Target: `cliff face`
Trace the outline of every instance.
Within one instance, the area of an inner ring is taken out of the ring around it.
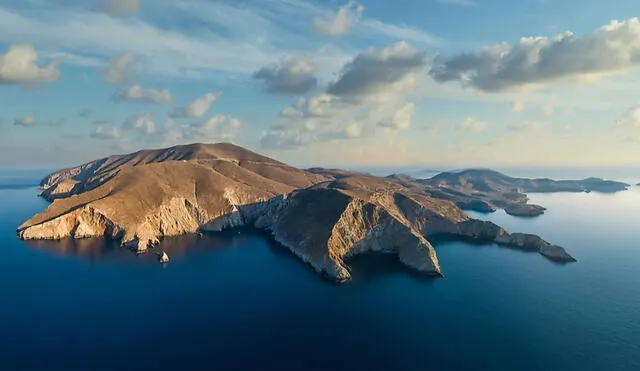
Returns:
[[[419,188],[405,186],[393,180],[345,172],[300,170],[231,145],[185,146],[107,158],[52,174],[43,181],[44,192],[55,201],[43,212],[34,216],[18,228],[19,237],[26,239],[50,239],[106,236],[121,240],[123,244],[142,252],[165,237],[200,231],[211,232],[248,225],[271,232],[275,239],[319,272],[339,281],[349,280],[350,274],[345,259],[366,252],[390,253],[397,255],[400,262],[409,268],[430,275],[443,275],[436,252],[428,240],[431,236],[444,234],[486,241],[496,241],[516,248],[531,250],[533,245],[545,256],[569,260],[558,249],[541,239],[533,242],[516,234],[511,235],[495,224],[472,219],[450,201],[432,197]]]

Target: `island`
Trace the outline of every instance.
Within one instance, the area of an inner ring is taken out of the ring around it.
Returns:
[[[207,144],[196,143],[108,157],[52,173],[41,181],[42,196],[52,202],[47,209],[29,219],[16,229],[21,239],[49,239],[103,237],[119,240],[125,246],[139,253],[150,251],[164,238],[189,233],[214,233],[236,227],[251,227],[270,233],[277,242],[322,274],[338,282],[350,280],[349,258],[364,253],[393,253],[404,266],[426,275],[442,276],[443,272],[432,242],[441,236],[491,243],[540,254],[553,261],[565,263],[577,261],[563,248],[534,235],[508,232],[494,223],[472,218],[459,207],[460,200],[466,199],[486,202],[474,192],[480,185],[475,183],[466,188],[457,188],[448,175],[440,175],[428,180],[417,180],[399,176],[386,178],[335,169],[299,169],[229,143]],[[493,193],[489,206],[510,204],[499,200],[523,201],[525,195],[515,190],[501,194],[485,189],[486,194]]]
[[[546,178],[531,179],[510,177],[497,171],[486,169],[470,169],[454,172],[444,172],[428,179],[414,179],[408,176],[400,174],[395,174],[388,177],[408,187],[424,187],[432,197],[454,201],[457,206],[464,210],[470,210],[485,213],[489,213],[501,209],[513,216],[532,217],[542,215],[546,209],[541,206],[528,203],[527,193],[578,192],[590,192],[613,193],[626,190],[631,186],[626,183],[596,178],[588,178],[580,180],[554,180]]]

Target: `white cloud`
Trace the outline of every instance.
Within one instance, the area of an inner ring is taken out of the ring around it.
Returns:
[[[122,14],[135,13],[139,11],[140,7],[140,0],[101,0],[105,11],[111,14]]]
[[[616,123],[617,127],[621,128],[632,129],[640,129],[640,105],[632,108],[626,113],[617,120]]]
[[[378,122],[378,126],[398,130],[405,130],[410,128],[413,120],[414,114],[414,103],[407,103],[394,111],[390,118],[386,118]]]
[[[225,141],[231,140],[235,138],[239,129],[242,125],[241,121],[233,117],[222,115],[215,115],[205,121],[197,124],[192,124],[181,128],[181,134],[182,140],[189,142],[202,141],[211,142],[224,140]]]
[[[99,125],[90,133],[90,137],[95,139],[108,140],[113,140],[122,138],[122,132],[118,128],[113,126]]]
[[[127,101],[162,104],[172,103],[173,99],[171,92],[167,89],[159,90],[151,88],[144,88],[136,84],[126,89],[115,96],[115,99],[119,101]]]
[[[13,124],[17,126],[28,127],[35,126],[36,124],[36,118],[34,113],[30,113],[20,118],[16,118],[13,123]]]
[[[476,117],[472,116],[468,116],[461,121],[457,126],[458,130],[469,133],[479,133],[487,130],[488,126],[486,122],[479,121]]]
[[[0,34],[5,42],[18,42],[29,40],[40,47],[46,56],[59,56],[64,63],[85,67],[103,66],[105,60],[122,53],[135,52],[136,65],[145,66],[135,71],[142,75],[159,75],[183,78],[212,79],[226,81],[246,78],[265,65],[276,63],[284,57],[302,53],[314,53],[318,66],[318,76],[322,79],[331,66],[339,65],[364,43],[406,40],[421,45],[434,43],[438,39],[414,26],[386,23],[373,19],[364,19],[356,25],[352,34],[342,42],[341,47],[327,47],[325,40],[309,35],[309,20],[330,13],[324,4],[303,0],[253,1],[248,2],[196,0],[155,1],[153,10],[159,14],[171,14],[172,21],[195,27],[169,27],[155,17],[114,17],[63,1],[50,6],[27,11],[21,6],[0,7]]]
[[[471,53],[463,53],[453,57],[440,56],[436,58],[430,72],[431,76],[439,82],[455,81],[488,92],[492,92],[547,83],[552,81],[571,79],[585,82],[594,81],[594,77],[624,71],[640,66],[640,19],[632,18],[625,21],[613,21],[584,36],[577,36],[569,32],[563,33],[553,37],[534,37],[522,38],[515,46],[506,43],[490,45],[477,52]]]
[[[56,81],[60,78],[60,72],[56,62],[51,62],[47,65],[43,67],[38,66],[37,62],[38,58],[38,54],[33,46],[29,44],[16,44],[10,46],[8,51],[4,54],[0,54],[0,84],[23,84]]]
[[[266,91],[272,93],[297,94],[303,94],[313,89],[317,86],[318,80],[315,76],[316,66],[313,60],[308,56],[297,56],[290,59],[283,61],[279,64],[272,64],[264,67],[257,71],[253,76],[255,79],[264,81],[266,87]]]
[[[148,113],[140,113],[132,116],[127,120],[123,123],[123,130],[131,130],[138,133],[146,135],[152,134],[156,132],[156,125],[155,120],[152,114]]]
[[[181,107],[177,109],[172,115],[172,117],[180,118],[181,117],[194,117],[198,118],[204,116],[210,109],[220,95],[219,93],[206,93],[185,107]]]
[[[313,29],[318,33],[333,36],[337,36],[347,34],[349,31],[360,19],[365,7],[353,1],[339,8],[337,12],[328,16],[318,16],[313,19]]]
[[[411,126],[414,113],[414,105],[405,101],[421,80],[420,75],[426,65],[424,53],[418,51],[406,42],[399,42],[389,47],[380,49],[368,49],[360,53],[342,67],[342,72],[334,82],[329,85],[326,91],[321,91],[306,99],[302,98],[290,106],[283,109],[267,131],[262,135],[261,144],[267,148],[294,148],[322,142],[375,137],[377,128],[387,130],[406,130]]]
[[[132,81],[134,72],[134,54],[131,52],[127,52],[114,56],[108,63],[108,65],[104,73],[104,80],[113,84],[124,84]]]

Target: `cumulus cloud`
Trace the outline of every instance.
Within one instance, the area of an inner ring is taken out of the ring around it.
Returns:
[[[33,46],[28,44],[16,44],[10,46],[8,51],[4,54],[0,54],[0,84],[24,84],[55,81],[61,76],[56,62],[52,62],[42,68],[37,64],[38,58],[37,52]]]
[[[171,116],[177,118],[183,118],[187,117],[192,118],[198,118],[204,116],[210,109],[220,95],[219,93],[206,93],[200,97],[195,100],[185,107],[179,107],[173,112]]]
[[[28,127],[35,126],[36,124],[36,118],[34,113],[29,113],[23,117],[14,119],[14,120],[13,124],[17,126]]]
[[[171,92],[167,89],[159,90],[151,88],[144,88],[137,84],[132,86],[117,94],[114,98],[118,101],[143,102],[148,103],[164,104],[171,103],[173,99]]]
[[[156,125],[155,120],[153,115],[149,113],[140,113],[132,116],[123,123],[123,130],[130,130],[138,133],[147,135],[152,134],[156,132]]]
[[[90,133],[90,137],[95,139],[108,140],[113,140],[122,138],[122,133],[119,128],[112,126],[100,125],[95,127],[93,131]]]
[[[334,14],[323,17],[315,17],[313,20],[313,29],[318,33],[333,36],[337,36],[347,34],[351,28],[359,21],[364,11],[364,6],[352,1],[346,5],[339,8],[339,10]]]
[[[488,124],[484,122],[480,121],[474,116],[468,116],[461,121],[457,126],[458,130],[469,133],[479,133],[484,131],[488,129]]]
[[[242,124],[240,120],[226,115],[215,115],[203,122],[189,125],[181,127],[181,137],[185,142],[204,141],[212,141],[229,140],[234,139]]]
[[[419,76],[426,66],[425,55],[405,42],[400,42],[389,47],[380,49],[368,49],[355,56],[350,62],[346,63],[336,81],[330,84],[326,91],[320,91],[308,98],[300,98],[293,104],[283,109],[267,131],[263,133],[261,144],[267,148],[293,148],[321,142],[356,139],[374,136],[377,128],[387,130],[406,130],[411,126],[414,113],[414,105],[405,101],[420,80]]]
[[[107,13],[114,14],[126,14],[135,13],[139,11],[140,7],[140,0],[103,0],[103,8]]]
[[[277,64],[266,66],[254,73],[253,78],[264,81],[265,85],[266,91],[270,93],[299,94],[303,94],[313,89],[317,86],[318,80],[315,76],[316,66],[313,60],[308,56],[297,56]]]
[[[110,59],[109,61],[103,77],[106,82],[114,84],[125,84],[130,82],[133,80],[134,70],[134,54],[131,52],[126,52],[117,55]]]
[[[406,103],[395,111],[388,119],[383,119],[382,121],[378,122],[378,126],[392,129],[401,130],[405,130],[411,127],[414,115],[414,103]]]
[[[437,56],[429,73],[438,82],[455,81],[488,92],[494,92],[570,78],[582,80],[598,75],[624,71],[640,65],[640,19],[632,18],[625,21],[613,21],[586,35],[578,36],[570,32],[566,32],[553,37],[534,37],[522,38],[515,46],[505,43],[490,45],[477,52],[464,53],[451,57]]]
[[[329,86],[328,93],[338,96],[345,96],[358,97],[401,92],[408,90],[415,86],[421,72],[425,69],[427,62],[425,53],[417,50],[407,42],[399,42],[389,47],[381,49],[368,49],[360,53],[344,67],[339,79]]]
[[[617,127],[621,128],[634,129],[640,129],[640,105],[632,108],[626,113],[617,120],[616,123]]]

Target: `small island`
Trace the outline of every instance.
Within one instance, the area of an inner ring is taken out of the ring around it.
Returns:
[[[612,191],[623,187],[622,183],[595,180],[575,181],[521,180],[486,170],[472,170],[461,173],[443,173],[432,178],[422,180],[400,175],[385,178],[335,169],[299,169],[229,143],[207,144],[198,143],[155,150],[144,150],[129,154],[112,156],[53,173],[41,180],[42,196],[52,202],[46,210],[23,223],[16,231],[22,239],[47,239],[105,237],[121,240],[122,245],[140,253],[150,251],[165,237],[191,233],[216,233],[230,228],[250,227],[269,232],[277,242],[322,274],[338,282],[348,281],[351,277],[347,259],[356,255],[373,252],[397,255],[400,264],[425,275],[440,276],[444,274],[432,243],[440,236],[493,243],[525,251],[536,252],[553,261],[565,263],[577,261],[565,249],[534,235],[508,232],[494,223],[472,218],[461,209],[468,208],[491,211],[501,207],[513,215],[530,216],[544,212],[544,207],[526,204],[525,191],[539,190],[543,191],[587,189]],[[159,260],[169,261],[163,253]]]

